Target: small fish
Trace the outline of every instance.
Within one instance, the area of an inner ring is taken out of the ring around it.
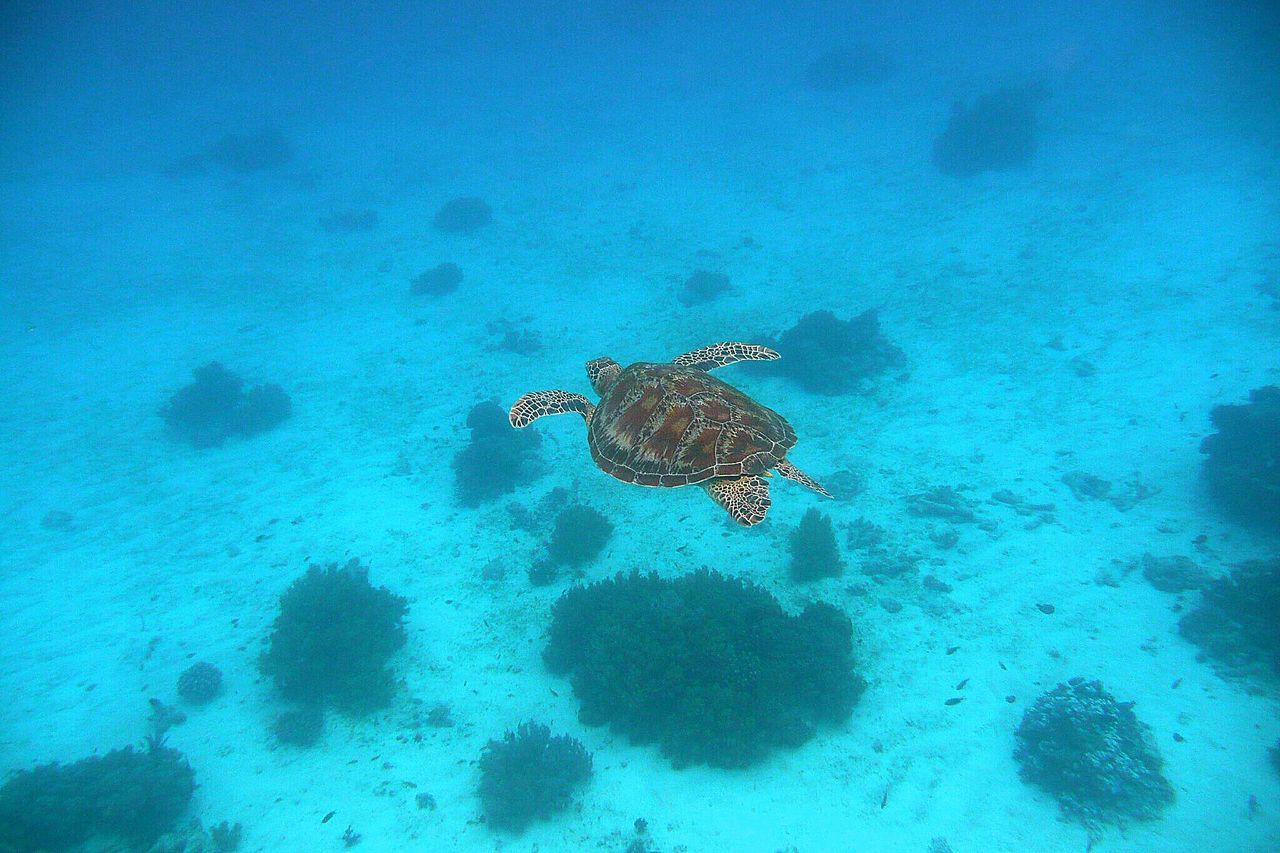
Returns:
[[[964,701],[964,697],[952,697],[945,701],[945,706],[954,706]]]
[[[337,811],[330,811],[322,818],[321,823],[324,824],[330,821],[335,815]]]
[[[953,654],[958,650],[959,646],[951,646],[946,649],[945,654],[949,656]]]
[[[1171,685],[1171,689],[1178,689],[1183,680],[1181,677],[1174,680]]]
[[[966,678],[957,683],[954,689],[961,690],[965,688],[970,679]]]

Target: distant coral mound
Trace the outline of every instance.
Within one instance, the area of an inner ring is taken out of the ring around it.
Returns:
[[[291,413],[291,400],[280,386],[272,384],[257,385],[245,392],[243,380],[216,361],[194,371],[194,382],[180,389],[159,412],[172,436],[200,448],[220,446],[226,439],[235,436],[247,437],[269,430],[286,420]]]
[[[277,170],[289,163],[293,155],[291,146],[284,134],[275,128],[267,128],[255,133],[227,133],[211,145],[181,157],[167,166],[164,171],[168,176],[179,179],[194,177],[206,174],[212,169],[244,175],[260,172]]]
[[[857,391],[866,381],[887,370],[906,362],[902,351],[882,335],[876,311],[869,310],[849,320],[840,320],[832,311],[820,310],[806,315],[793,327],[775,339],[766,337],[763,342],[778,351],[782,358],[776,361],[752,362],[743,365],[750,371],[784,376],[796,382],[806,391],[817,394],[838,395]]]
[[[808,66],[804,75],[804,82],[811,89],[824,92],[843,92],[862,86],[878,84],[888,80],[896,70],[894,61],[889,55],[866,43],[856,43],[830,49],[819,56]]]
[[[274,128],[267,128],[257,133],[247,134],[227,133],[207,151],[207,160],[212,164],[234,172],[248,173],[280,168],[289,162],[292,156],[291,146],[282,132]]]
[[[1210,419],[1218,431],[1202,439],[1200,450],[1209,457],[1203,463],[1203,476],[1213,497],[1226,509],[1240,519],[1280,534],[1280,387],[1265,386],[1249,391],[1249,403],[1241,405],[1218,405],[1211,410]]]
[[[729,276],[722,273],[698,270],[687,278],[677,295],[678,300],[687,307],[691,307],[711,302],[731,291]]]
[[[442,296],[455,291],[463,279],[463,274],[461,270],[456,264],[449,262],[443,262],[419,275],[411,282],[411,294],[418,296]]]
[[[435,215],[434,224],[437,229],[445,233],[472,234],[491,222],[492,216],[491,207],[480,197],[469,196],[452,199],[440,208]]]
[[[942,133],[935,139],[933,155],[934,164],[943,174],[961,177],[971,176],[987,171],[1016,169],[1030,164],[1038,146],[1037,105],[1045,96],[1044,90],[1036,86],[1001,88],[982,96],[970,106],[958,103],[954,105],[949,121]]]
[[[350,233],[370,231],[378,225],[380,220],[377,211],[372,209],[351,209],[336,212],[319,220],[321,227],[331,233]]]

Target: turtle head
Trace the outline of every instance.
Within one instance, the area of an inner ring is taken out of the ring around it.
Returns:
[[[590,382],[597,393],[603,395],[614,383],[621,373],[621,369],[617,362],[607,357],[600,357],[587,362],[586,369]]]

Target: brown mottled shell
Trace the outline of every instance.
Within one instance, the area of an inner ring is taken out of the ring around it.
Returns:
[[[777,465],[796,441],[796,433],[783,417],[702,370],[670,364],[637,363],[624,369],[615,384],[604,394],[589,423],[588,438],[592,456],[602,470],[623,481],[647,486],[670,487],[701,483],[714,478],[761,474]]]

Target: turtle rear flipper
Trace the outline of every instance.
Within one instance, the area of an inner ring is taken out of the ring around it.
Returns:
[[[834,497],[828,491],[809,476],[784,458],[777,463],[774,470],[783,477],[799,483],[815,491],[828,498]]]
[[[720,342],[688,352],[673,360],[673,364],[684,367],[691,367],[706,371],[725,366],[741,361],[760,361],[777,360],[781,356],[775,351],[763,346],[739,342]]]
[[[735,521],[744,526],[752,526],[763,520],[771,504],[767,480],[758,476],[743,476],[732,478],[719,478],[708,481],[706,487],[708,495],[728,512]]]
[[[586,398],[576,393],[560,390],[548,390],[528,393],[517,400],[509,412],[509,421],[514,428],[523,428],[540,417],[575,412],[581,414],[588,423],[596,407]]]

